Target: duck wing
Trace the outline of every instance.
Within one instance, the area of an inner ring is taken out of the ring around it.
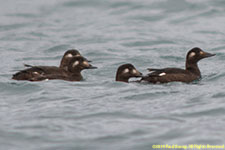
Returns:
[[[197,79],[198,77],[186,70],[178,68],[173,68],[155,69],[149,68],[148,70],[152,72],[148,74],[141,79],[143,81],[147,81],[153,83],[165,83],[178,81],[179,82],[192,82],[192,81]]]
[[[35,81],[39,81],[47,79],[56,78],[55,76],[61,76],[65,74],[65,71],[57,67],[53,66],[36,66],[26,65],[25,63],[26,67],[30,67],[28,69],[22,70],[18,72],[13,75],[12,79],[19,80],[24,80]]]
[[[179,74],[185,74],[188,72],[186,70],[178,68],[170,68],[158,69],[148,68],[148,69],[151,73],[148,74],[148,76],[159,76],[159,77],[167,75],[176,74],[176,75]]]
[[[24,67],[30,67],[28,68],[34,67],[35,67],[35,66],[27,64],[24,64]]]

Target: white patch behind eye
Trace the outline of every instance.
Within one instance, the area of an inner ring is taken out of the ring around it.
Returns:
[[[33,74],[40,74],[37,72],[33,72]]]
[[[160,73],[159,76],[163,76],[167,74],[164,72],[162,73]]]
[[[75,61],[72,66],[73,67],[77,66],[79,63],[79,61]]]
[[[132,71],[133,74],[136,74],[137,72],[136,68],[135,70],[134,68]]]
[[[70,58],[74,56],[70,53],[65,56],[68,58]]]
[[[129,71],[129,69],[127,68],[122,72],[124,73],[128,73]]]
[[[196,55],[196,53],[195,52],[191,52],[189,55],[189,57],[192,57]]]

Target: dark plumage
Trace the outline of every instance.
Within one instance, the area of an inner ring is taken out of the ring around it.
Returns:
[[[59,67],[63,69],[68,70],[68,65],[70,61],[73,57],[80,56],[81,56],[86,60],[89,62],[92,62],[86,59],[86,58],[82,56],[78,50],[74,49],[69,49],[71,50],[67,50],[64,54],[61,60],[60,65]]]
[[[182,82],[189,83],[193,81],[201,78],[201,74],[197,64],[199,60],[216,55],[205,52],[199,48],[198,49],[197,47],[192,49],[187,53],[186,60],[186,67],[185,69],[173,68],[155,69],[150,68],[148,69],[151,73],[141,79],[141,81],[146,81],[152,83],[159,83],[178,82]]]
[[[136,70],[136,68],[131,64],[123,64],[125,65],[121,65],[117,70],[116,77],[116,81],[127,82],[129,81],[129,78],[134,77],[141,77],[142,75],[143,74]]]
[[[85,58],[81,56],[76,56],[78,57],[73,57],[70,61],[68,65],[68,70],[66,70],[62,68],[51,66],[27,66],[30,67],[30,68],[20,71],[17,73],[13,75],[12,79],[19,80],[37,81],[57,79],[65,80],[70,81],[78,81],[82,80],[82,78],[81,71],[85,69],[94,69],[98,67],[94,67],[90,64],[88,62]]]
[[[81,56],[80,52],[79,51],[75,49],[70,49],[72,50],[67,50],[64,54],[61,60],[60,65],[59,67],[63,69],[68,70],[68,65],[70,61],[73,57],[80,56]]]

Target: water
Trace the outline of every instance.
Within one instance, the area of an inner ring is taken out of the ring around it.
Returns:
[[[225,13],[225,2],[221,0],[116,0],[55,0],[19,1],[9,0],[0,2],[0,54],[1,58],[0,99],[0,150],[84,150],[88,149],[109,150],[150,150],[154,144],[206,144],[219,145],[224,144],[225,135],[224,131],[225,117],[225,73],[224,69]],[[141,73],[148,74],[146,68],[179,67],[183,68],[187,51],[196,46],[218,55],[198,62],[203,77],[201,81],[193,84],[173,83],[161,85],[141,84],[133,83],[127,84],[114,81],[117,67],[124,63],[132,63]],[[84,56],[93,61],[93,65],[98,66],[99,69],[82,71],[85,81],[81,82],[70,82],[57,80],[40,82],[20,82],[11,80],[12,73],[24,68],[22,64],[45,65],[58,65],[63,54],[68,48],[77,48]]]

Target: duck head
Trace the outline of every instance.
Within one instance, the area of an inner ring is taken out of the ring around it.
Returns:
[[[117,70],[116,77],[116,81],[127,82],[128,82],[128,80],[132,77],[142,77],[142,73],[137,70],[132,64],[126,64],[119,66],[119,68]]]

